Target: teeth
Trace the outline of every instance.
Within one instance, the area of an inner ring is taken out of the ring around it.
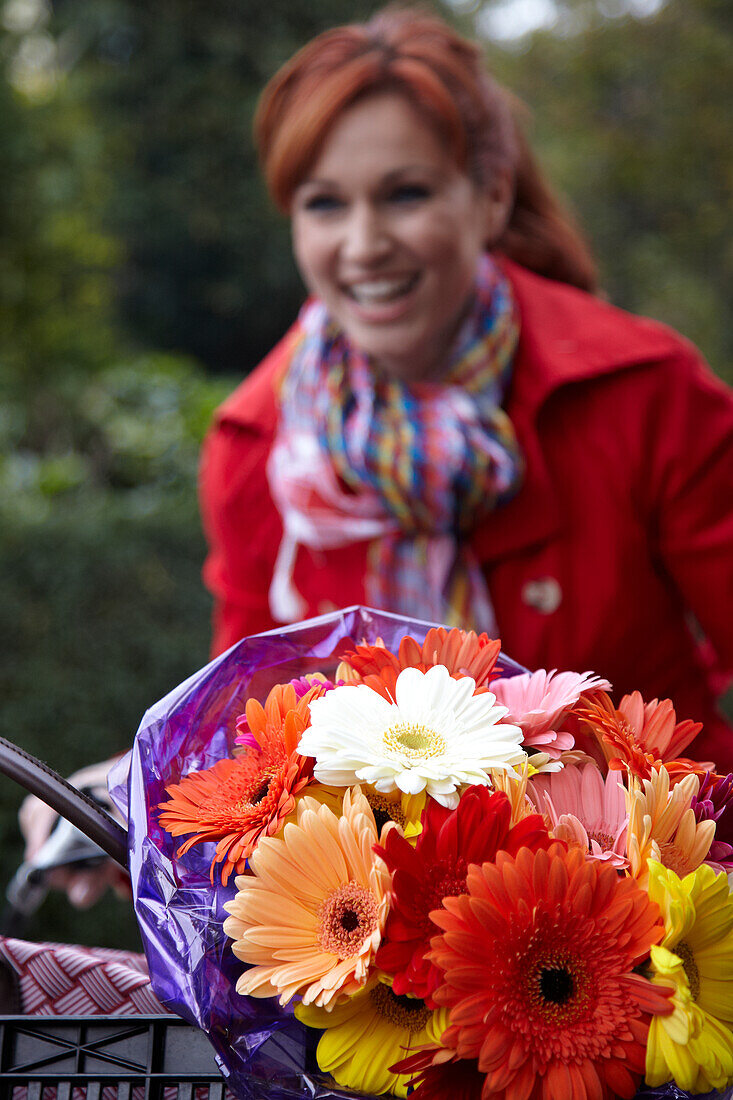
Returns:
[[[366,304],[370,303],[386,301],[405,293],[413,286],[416,276],[411,276],[406,278],[375,280],[351,285],[348,289],[349,294],[358,301]]]

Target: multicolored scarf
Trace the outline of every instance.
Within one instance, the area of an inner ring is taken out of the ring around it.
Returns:
[[[293,586],[292,575],[298,543],[320,550],[370,539],[365,594],[369,605],[414,617],[495,632],[495,623],[487,586],[466,539],[481,518],[519,489],[522,464],[513,428],[502,407],[520,329],[509,282],[487,255],[480,260],[472,306],[460,329],[441,383],[406,383],[379,374],[331,320],[322,302],[307,303],[300,315],[300,333],[281,390],[280,424],[267,467],[270,488],[283,520],[284,531],[269,596],[273,617],[282,623],[302,618],[307,607]]]

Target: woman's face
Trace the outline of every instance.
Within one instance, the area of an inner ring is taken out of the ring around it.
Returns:
[[[356,103],[337,118],[309,175],[296,190],[291,210],[295,257],[309,292],[320,298],[352,342],[387,374],[408,381],[439,377],[445,368],[448,351],[471,295],[477,263],[486,242],[495,238],[503,227],[510,199],[509,188],[502,180],[493,188],[479,189],[459,167],[434,130],[401,94],[381,92]]]

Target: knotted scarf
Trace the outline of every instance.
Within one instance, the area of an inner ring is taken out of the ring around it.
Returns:
[[[302,618],[307,606],[293,586],[292,574],[298,544],[321,550],[370,539],[365,594],[369,606],[496,634],[488,588],[467,540],[478,521],[519,488],[522,464],[513,428],[501,405],[509,379],[520,327],[509,282],[487,254],[479,262],[475,291],[440,382],[407,383],[383,374],[339,330],[320,301],[306,302],[299,319],[299,333],[280,393],[280,419],[267,470],[271,492],[282,517],[284,530],[269,595],[272,616],[283,623]]]

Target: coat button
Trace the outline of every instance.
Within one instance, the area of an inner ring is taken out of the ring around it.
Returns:
[[[522,589],[521,596],[523,602],[545,616],[554,613],[560,605],[562,598],[562,591],[557,580],[551,577],[545,577],[526,582]]]

